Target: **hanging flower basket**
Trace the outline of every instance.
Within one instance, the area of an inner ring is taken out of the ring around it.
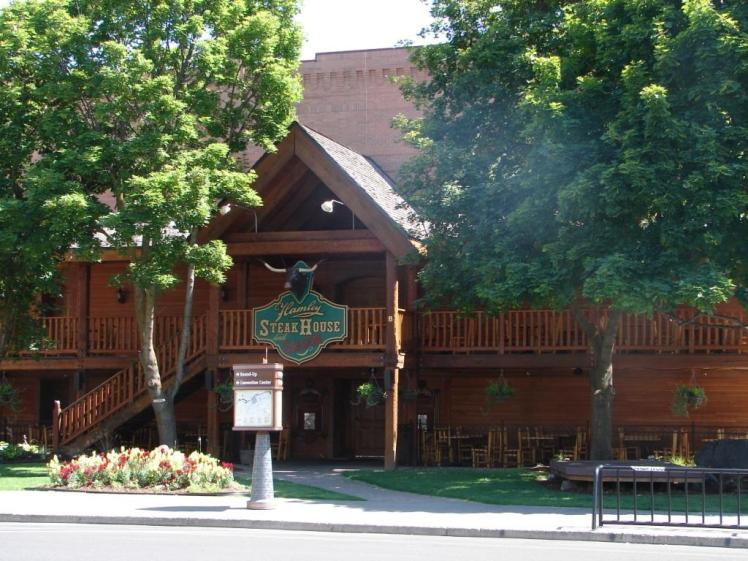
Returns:
[[[382,389],[374,382],[370,381],[362,384],[357,387],[356,390],[357,395],[362,399],[364,399],[367,407],[370,407],[378,405],[384,401],[385,395]]]
[[[488,384],[484,391],[486,404],[488,408],[491,408],[502,402],[507,400],[515,394],[515,389],[502,376],[497,380]]]
[[[230,409],[233,405],[234,394],[233,385],[227,382],[223,382],[215,386],[213,390],[218,396],[219,404],[219,408],[224,411]]]
[[[673,415],[683,417],[688,417],[690,412],[698,409],[704,406],[707,402],[707,398],[706,393],[703,387],[694,385],[678,385],[676,388],[673,401],[671,408]]]

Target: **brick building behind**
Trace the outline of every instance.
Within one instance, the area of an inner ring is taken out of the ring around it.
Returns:
[[[389,175],[394,178],[401,166],[415,151],[400,141],[400,132],[391,127],[392,117],[401,113],[413,118],[420,114],[409,101],[404,100],[392,78],[398,76],[411,76],[422,79],[426,75],[417,70],[409,60],[409,53],[407,48],[378,49],[323,53],[317,54],[314,60],[302,61],[300,71],[303,81],[304,98],[297,108],[299,122],[372,159]],[[238,156],[247,170],[263,153],[255,147]]]

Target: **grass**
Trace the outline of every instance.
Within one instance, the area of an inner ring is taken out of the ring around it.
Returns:
[[[592,508],[591,486],[580,492],[563,491],[548,482],[546,473],[527,469],[495,469],[491,470],[438,468],[402,468],[394,471],[364,470],[345,472],[346,477],[389,489],[433,496],[454,498],[495,505],[517,505],[547,507],[569,507]],[[700,513],[702,508],[701,485],[690,485],[688,506],[689,513]],[[639,484],[637,495],[637,510],[648,511],[652,508],[648,485]],[[672,512],[685,512],[686,506],[685,493],[681,487],[672,487]],[[620,509],[632,510],[634,502],[630,485],[622,487]],[[737,500],[734,492],[725,492],[723,511],[727,514],[737,512]],[[667,495],[665,490],[660,491],[656,488],[654,507],[656,512],[667,512]],[[719,497],[715,494],[707,494],[705,505],[707,513],[719,513]],[[606,485],[605,508],[616,508],[616,498],[611,493],[614,488]],[[741,513],[748,513],[748,492],[743,492],[741,499]]]
[[[299,484],[282,480],[274,479],[274,493],[276,498],[284,498],[308,500],[323,501],[359,501],[364,500],[358,497],[316,487]],[[246,486],[250,491],[251,487],[251,477],[241,476],[237,476],[236,481],[241,484]]]
[[[21,490],[27,488],[44,486],[50,484],[46,464],[42,463],[19,463],[17,464],[0,464],[0,491]],[[279,480],[274,480],[275,497],[280,498],[289,498],[306,500],[329,501],[353,501],[364,500],[357,497],[310,486]],[[251,478],[237,475],[236,482],[251,488]]]
[[[49,483],[49,477],[45,463],[35,463],[0,464],[0,491],[16,490],[20,490],[25,488],[41,486]]]

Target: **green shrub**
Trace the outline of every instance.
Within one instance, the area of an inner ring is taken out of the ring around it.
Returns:
[[[48,458],[46,449],[42,446],[24,441],[22,444],[16,444],[0,441],[0,462],[18,461],[23,460],[27,461],[42,460]]]

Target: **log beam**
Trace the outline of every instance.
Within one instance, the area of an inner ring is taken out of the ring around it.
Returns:
[[[394,470],[397,464],[398,413],[399,369],[397,368],[399,352],[398,344],[400,340],[398,315],[399,289],[396,258],[388,251],[386,257],[386,283],[386,327],[385,374],[387,397],[385,404],[385,437],[384,466],[386,470]]]
[[[242,236],[242,241],[228,241],[228,254],[234,256],[295,255],[304,254],[320,255],[333,253],[338,254],[361,254],[382,253],[384,249],[382,243],[367,232],[362,234],[356,231],[335,231],[334,235],[320,237],[317,232],[303,232],[293,233],[299,235],[273,236],[262,234],[250,234]]]

